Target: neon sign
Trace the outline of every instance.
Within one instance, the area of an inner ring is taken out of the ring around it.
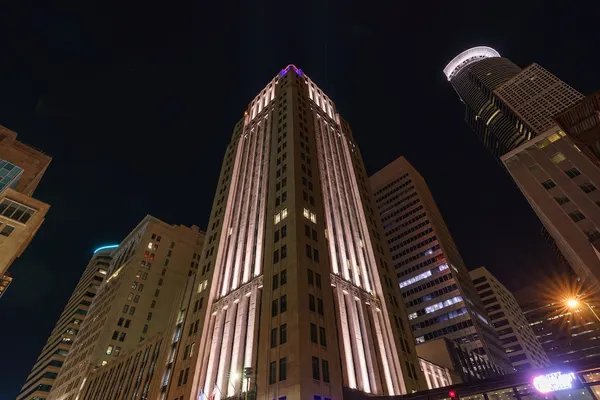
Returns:
[[[541,393],[548,393],[556,391],[564,390],[573,388],[573,383],[577,380],[575,373],[568,373],[564,374],[561,372],[555,372],[547,374],[536,376],[533,380],[533,386]]]
[[[298,68],[294,65],[293,64],[289,64],[288,66],[281,71],[280,76],[282,77],[288,72],[290,68],[294,68],[293,69],[298,75],[302,75],[302,70]]]

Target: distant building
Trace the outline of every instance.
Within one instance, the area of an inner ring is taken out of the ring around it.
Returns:
[[[90,260],[48,339],[19,394],[16,400],[42,400],[47,398],[48,393],[51,389],[76,336],[85,320],[91,304],[100,286],[106,276],[111,258],[110,254],[117,246],[104,246],[97,249]]]
[[[535,368],[550,366],[550,362],[512,293],[501,283],[483,266],[469,272],[488,314],[489,319],[496,330],[507,354],[514,368],[518,371]]]
[[[49,394],[47,399],[62,400],[79,398],[82,388],[91,373],[96,369],[114,361],[123,352],[129,351],[148,338],[156,336],[163,332],[171,319],[175,305],[189,277],[197,272],[205,234],[195,226],[191,227],[169,225],[151,216],[146,216],[113,252],[106,278],[87,313],[86,321],[81,327],[65,359],[62,367]]]
[[[51,157],[35,149],[16,140],[17,134],[0,125],[0,248],[0,298],[12,280],[7,271],[17,257],[23,253],[44,221],[49,205],[31,197],[51,161]]]
[[[396,274],[396,281],[388,284],[399,284],[411,327],[417,344],[441,337],[446,337],[463,345],[467,350],[484,356],[501,371],[509,372],[513,370],[493,327],[487,319],[486,313],[473,284],[465,265],[436,204],[423,178],[405,158],[400,157],[369,178],[384,227],[386,244],[392,256],[392,267]]]
[[[554,277],[537,283],[521,290],[514,294],[533,332],[542,346],[552,365],[570,365],[577,364],[593,359],[600,361],[600,324],[591,312],[585,308],[575,312],[566,306],[563,296],[569,292],[580,293],[585,292],[578,283],[571,287],[561,282],[562,277]]]
[[[473,352],[466,350],[465,347],[444,337],[443,337],[420,344],[416,346],[417,353],[420,359],[432,363],[435,367],[422,363],[422,368],[428,381],[428,385],[430,389],[443,386],[439,382],[437,387],[431,375],[437,374],[447,378],[452,385],[457,383],[472,382],[493,377],[498,375],[496,367],[489,362],[487,358]],[[447,374],[445,374],[435,368],[442,368]]]
[[[428,388],[432,389],[452,385],[453,383],[448,369],[437,365],[422,358],[419,358],[419,362],[421,370],[424,374],[427,382]]]

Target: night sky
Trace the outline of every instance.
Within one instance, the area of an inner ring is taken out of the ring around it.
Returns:
[[[473,45],[489,45],[523,67],[535,61],[586,95],[600,88],[597,17],[600,10],[599,2],[587,2],[585,8],[563,1],[558,8],[546,1],[490,2],[417,2],[283,1],[214,2],[192,1],[63,1],[52,7],[31,1],[13,1],[0,8],[0,123],[18,133],[19,139],[55,157],[34,196],[52,205],[45,223],[26,252],[10,269],[15,280],[0,302],[0,333],[3,345],[0,367],[0,400],[15,398],[96,246],[120,241],[148,213],[169,223],[206,226],[222,158],[233,128],[250,101],[282,67],[295,62],[330,96],[352,127],[363,154],[369,174],[401,155],[406,156],[427,180],[469,269],[485,265],[512,289],[523,287],[553,267],[551,252],[540,236],[540,223],[511,180],[463,122],[463,105],[441,72],[446,63],[458,53]]]

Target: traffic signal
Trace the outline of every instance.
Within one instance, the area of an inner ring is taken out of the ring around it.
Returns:
[[[450,399],[454,400],[458,398],[456,391],[454,390],[449,390],[448,394],[450,398]]]

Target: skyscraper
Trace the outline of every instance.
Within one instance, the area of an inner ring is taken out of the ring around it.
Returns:
[[[524,70],[489,47],[481,46],[469,49],[456,56],[444,69],[444,73],[465,105],[466,112],[465,119],[467,123],[485,145],[496,157],[500,157],[535,136],[544,133],[555,125],[553,117],[584,97],[581,94],[537,64],[532,64]]]
[[[244,393],[259,398],[298,400],[342,398],[343,387],[375,394],[400,394],[427,387],[419,370],[411,332],[405,329],[407,321],[397,285],[391,285],[388,256],[381,243],[381,226],[374,207],[361,157],[348,124],[339,116],[333,102],[297,67],[289,65],[273,78],[250,103],[241,121],[236,125],[224,158],[199,271],[202,290],[194,291],[191,304],[206,304],[201,310],[185,313],[180,346],[200,345],[191,357],[176,358],[170,369],[173,378],[183,376],[183,380],[164,381],[166,398],[196,398],[203,393],[219,400]]]
[[[6,272],[16,258],[20,256],[27,247],[45,219],[49,205],[31,197],[51,161],[51,157],[23,143],[16,140],[17,134],[0,125],[0,246],[2,250],[0,254],[0,297],[5,292],[12,279]]]
[[[21,390],[17,400],[42,400],[47,398],[48,393],[51,389],[76,336],[80,329],[93,300],[108,271],[108,267],[111,260],[110,254],[117,246],[104,246],[96,249],[58,320],[56,324]]]
[[[195,226],[190,227],[169,225],[151,216],[146,216],[112,253],[112,259],[107,269],[106,278],[95,297],[64,361],[63,365],[49,394],[47,399],[64,400],[77,398],[87,379],[94,369],[112,362],[120,353],[129,351],[148,338],[155,337],[170,328],[169,323],[172,319],[173,309],[189,277],[197,271],[204,238],[204,234]]]
[[[511,372],[512,368],[495,332],[487,318],[487,314],[472,283],[467,270],[447,227],[423,178],[404,157],[400,157],[373,175],[370,180],[385,231],[385,246],[389,246],[392,257],[392,267],[396,274],[393,285],[399,285],[416,342],[421,343],[443,336],[461,344],[468,350],[485,356],[500,372]]]
[[[575,272],[589,284],[600,290],[600,259],[598,249],[600,234],[600,196],[596,190],[600,183],[600,170],[598,161],[579,148],[576,136],[567,136],[556,121],[557,117],[564,124],[573,128],[573,119],[562,113],[580,103],[584,96],[537,64],[533,64],[523,70],[488,47],[476,47],[461,53],[446,66],[444,72],[466,106],[467,122],[491,152],[500,159]],[[583,108],[575,106],[574,114],[579,113]]]
[[[514,368],[518,371],[534,368],[541,368],[550,366],[550,361],[536,337],[516,300],[510,291],[500,282],[484,267],[480,267],[470,272],[471,276],[482,301],[488,313],[489,319],[499,335],[505,350]]]

